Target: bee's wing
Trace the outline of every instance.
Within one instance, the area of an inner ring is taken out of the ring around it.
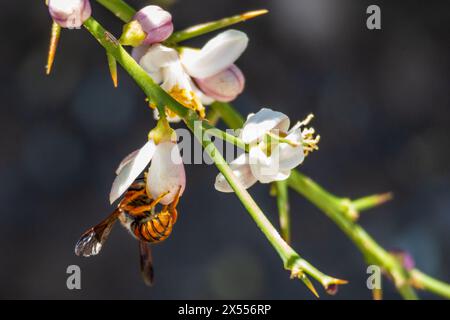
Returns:
[[[141,273],[144,281],[147,286],[151,286],[153,284],[154,276],[154,272],[151,253],[150,245],[143,241],[139,241],[140,263]]]
[[[103,245],[107,239],[110,232],[116,221],[120,211],[117,209],[108,217],[97,225],[87,230],[80,238],[76,244],[75,249],[75,255],[80,256],[88,257],[99,253]]]

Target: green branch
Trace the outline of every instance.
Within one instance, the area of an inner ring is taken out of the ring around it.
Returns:
[[[354,222],[358,212],[380,204],[390,198],[385,195],[372,196],[353,201],[337,197],[331,194],[310,179],[296,171],[293,171],[288,181],[289,186],[302,195],[315,205],[336,223],[360,250],[368,262],[376,263],[384,268],[394,281],[398,290],[404,298],[413,299],[417,297],[411,284],[420,289],[429,291],[450,299],[450,286],[417,270],[408,271],[404,269],[401,263],[380,246],[376,242],[360,225]],[[187,116],[187,110],[168,95],[160,92],[161,90],[119,44],[107,40],[106,31],[97,23],[92,18],[85,23],[86,28],[90,31],[105,48],[125,68],[147,95],[157,103],[168,106],[175,112],[183,117]],[[258,220],[258,225],[264,229],[267,236],[279,253],[285,253],[294,257],[294,261],[302,261],[288,245],[279,243],[279,238],[269,232],[275,230],[269,227],[270,223],[257,206],[253,206],[251,197],[251,201],[244,203],[252,217]],[[242,127],[244,119],[229,103],[215,103],[211,106],[219,113],[226,124],[231,128],[236,129]],[[96,0],[125,22],[131,19],[135,11],[122,0]],[[219,168],[226,177],[232,187],[236,189],[240,199],[248,200],[246,191],[240,189],[234,178],[232,173],[228,166],[221,164]],[[201,35],[196,31],[191,29],[190,36],[185,29],[171,41],[180,41],[196,35]],[[217,161],[220,153],[207,149]],[[311,275],[316,274],[316,279],[321,278],[321,274],[310,268]],[[210,28],[206,23],[203,30]],[[221,134],[223,138],[232,138]],[[205,142],[207,148],[211,143]]]
[[[235,130],[243,127],[243,125],[245,121],[241,114],[237,111],[234,108],[231,104],[222,102],[214,102],[210,107],[218,113],[220,114],[220,116],[227,125],[230,128]]]
[[[116,16],[124,22],[126,23],[130,21],[134,16],[136,12],[136,10],[129,5],[124,1],[120,0],[97,0],[97,2],[113,13]]]
[[[156,105],[168,107],[172,111],[176,113],[183,118],[188,126],[202,143],[210,157],[214,160],[215,164],[225,177],[253,219],[280,256],[284,264],[285,268],[291,271],[292,276],[300,278],[317,296],[317,293],[306,275],[309,275],[318,281],[327,289],[332,285],[343,284],[347,282],[329,276],[324,274],[298,255],[281,237],[247,191],[243,188],[222,156],[211,141],[206,133],[216,132],[221,130],[213,128],[200,119],[196,113],[187,109],[175,100],[156,84],[151,78],[134,60],[123,48],[112,35],[108,32],[96,21],[92,17],[83,24],[86,28],[106,50],[108,54],[114,57],[121,66],[125,69],[141,88],[144,92]],[[200,130],[195,130],[195,121],[201,122]]]
[[[366,260],[381,267],[389,273],[394,280],[395,285],[404,298],[409,299],[416,299],[417,297],[413,289],[408,280],[408,273],[397,259],[392,256],[376,243],[364,229],[346,216],[342,211],[339,198],[336,197],[327,192],[314,182],[297,171],[292,171],[290,178],[288,180],[289,186],[306,198],[320,209],[339,226],[354,243],[363,254]]]
[[[427,275],[416,269],[413,269],[410,273],[413,285],[417,288],[421,290],[425,290],[441,296],[447,298],[445,299],[450,299],[450,285],[446,283],[439,280],[433,278]]]
[[[291,239],[290,224],[289,199],[288,198],[288,185],[286,180],[282,181],[278,181],[274,183],[276,192],[277,204],[278,209],[279,213],[279,220],[281,233],[284,240],[289,244]]]
[[[164,42],[171,45],[208,33],[248,20],[267,13],[268,11],[264,9],[260,10],[257,10],[244,13],[214,21],[196,25],[180,31],[175,32]]]

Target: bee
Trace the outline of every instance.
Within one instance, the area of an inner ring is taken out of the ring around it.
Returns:
[[[144,181],[136,181],[127,191],[118,206],[109,217],[82,234],[75,247],[75,255],[80,256],[89,257],[98,254],[106,241],[116,221],[119,220],[124,227],[139,241],[140,265],[141,273],[146,285],[152,285],[154,278],[154,272],[151,254],[150,244],[157,243],[162,241],[169,237],[177,220],[178,213],[176,208],[179,200],[181,188],[179,188],[175,198],[171,204],[162,206],[161,211],[156,211],[155,207],[168,192],[162,194],[155,199],[150,198],[146,191],[146,185]]]

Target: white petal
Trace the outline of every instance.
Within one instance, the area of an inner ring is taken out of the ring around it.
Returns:
[[[163,197],[160,203],[164,205],[170,204],[174,199],[180,187],[181,188],[180,195],[182,194],[185,188],[186,179],[184,167],[177,143],[167,142],[158,143],[147,177],[147,190],[150,195],[154,199],[166,192],[170,192],[165,196]]]
[[[186,89],[189,93],[193,91],[191,85],[192,81],[190,77],[186,73],[181,65],[180,61],[176,61],[163,68],[163,77],[164,81],[161,86],[166,92],[170,92],[176,85],[180,89]]]
[[[159,44],[156,44],[149,47],[145,54],[143,54],[138,63],[148,72],[155,72],[162,68],[167,66],[179,60],[179,56],[176,50],[164,46]]]
[[[152,79],[155,83],[160,84],[163,82],[163,75],[160,71],[156,71],[154,72],[147,72],[148,74]]]
[[[303,162],[305,157],[303,147],[301,144],[302,140],[301,129],[296,127],[296,130],[290,132],[286,138],[287,139],[300,144],[297,148],[286,143],[282,143],[272,150],[272,156],[279,159],[279,165],[281,170],[291,170],[299,165]]]
[[[248,154],[243,153],[237,158],[230,163],[230,167],[237,178],[244,188],[247,189],[251,187],[257,180],[253,175],[250,168],[248,158]],[[229,193],[234,191],[221,173],[217,175],[215,183],[215,189],[221,192]]]
[[[281,170],[278,159],[272,156],[268,157],[258,146],[255,146],[251,148],[250,147],[249,158],[251,170],[253,174],[259,182],[264,183],[271,183],[269,182],[284,180],[288,178],[290,174],[290,170]]]
[[[221,33],[206,43],[204,47],[199,51],[187,50],[182,52],[182,61],[185,68],[192,77],[199,78],[206,78],[218,73],[226,69],[234,63],[246,49],[248,42],[248,38],[246,34],[240,31],[234,30],[228,30]]]
[[[115,172],[117,176],[118,175],[119,175],[123,168],[127,165],[133,160],[135,159],[140,150],[141,149],[137,149],[125,157],[121,162]]]
[[[118,174],[113,183],[110,194],[110,203],[112,203],[120,197],[129,187],[145,168],[151,160],[154,154],[156,148],[154,142],[150,139],[142,148],[126,157],[119,166],[117,170]]]
[[[241,132],[241,138],[243,142],[248,144],[256,142],[272,129],[277,129],[283,131],[287,131],[290,125],[290,121],[288,117],[284,114],[280,112],[274,111],[268,108],[262,108],[261,110],[251,116],[249,116],[244,124],[243,129]]]

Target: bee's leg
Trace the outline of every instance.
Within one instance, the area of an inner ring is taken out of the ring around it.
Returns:
[[[140,263],[141,274],[146,285],[150,286],[153,284],[154,276],[154,272],[151,254],[150,246],[145,242],[141,240],[140,242],[139,240]]]
[[[136,199],[142,195],[144,195],[146,191],[144,187],[143,189],[135,191],[128,191],[128,193],[132,192],[130,196],[129,194],[126,198],[125,204],[121,204],[120,207],[121,208],[126,210],[129,211],[128,203],[129,203]],[[122,202],[124,202],[123,200]]]
[[[137,207],[130,210],[129,213],[132,214],[138,214],[144,212],[149,211],[158,204],[161,200],[163,198],[170,192],[168,191],[159,196],[148,205],[142,206]]]
[[[179,202],[180,195],[181,191],[181,186],[180,186],[176,195],[173,202],[169,205],[169,211],[171,214],[173,219],[173,223],[175,224],[177,220],[178,213],[176,208]]]

